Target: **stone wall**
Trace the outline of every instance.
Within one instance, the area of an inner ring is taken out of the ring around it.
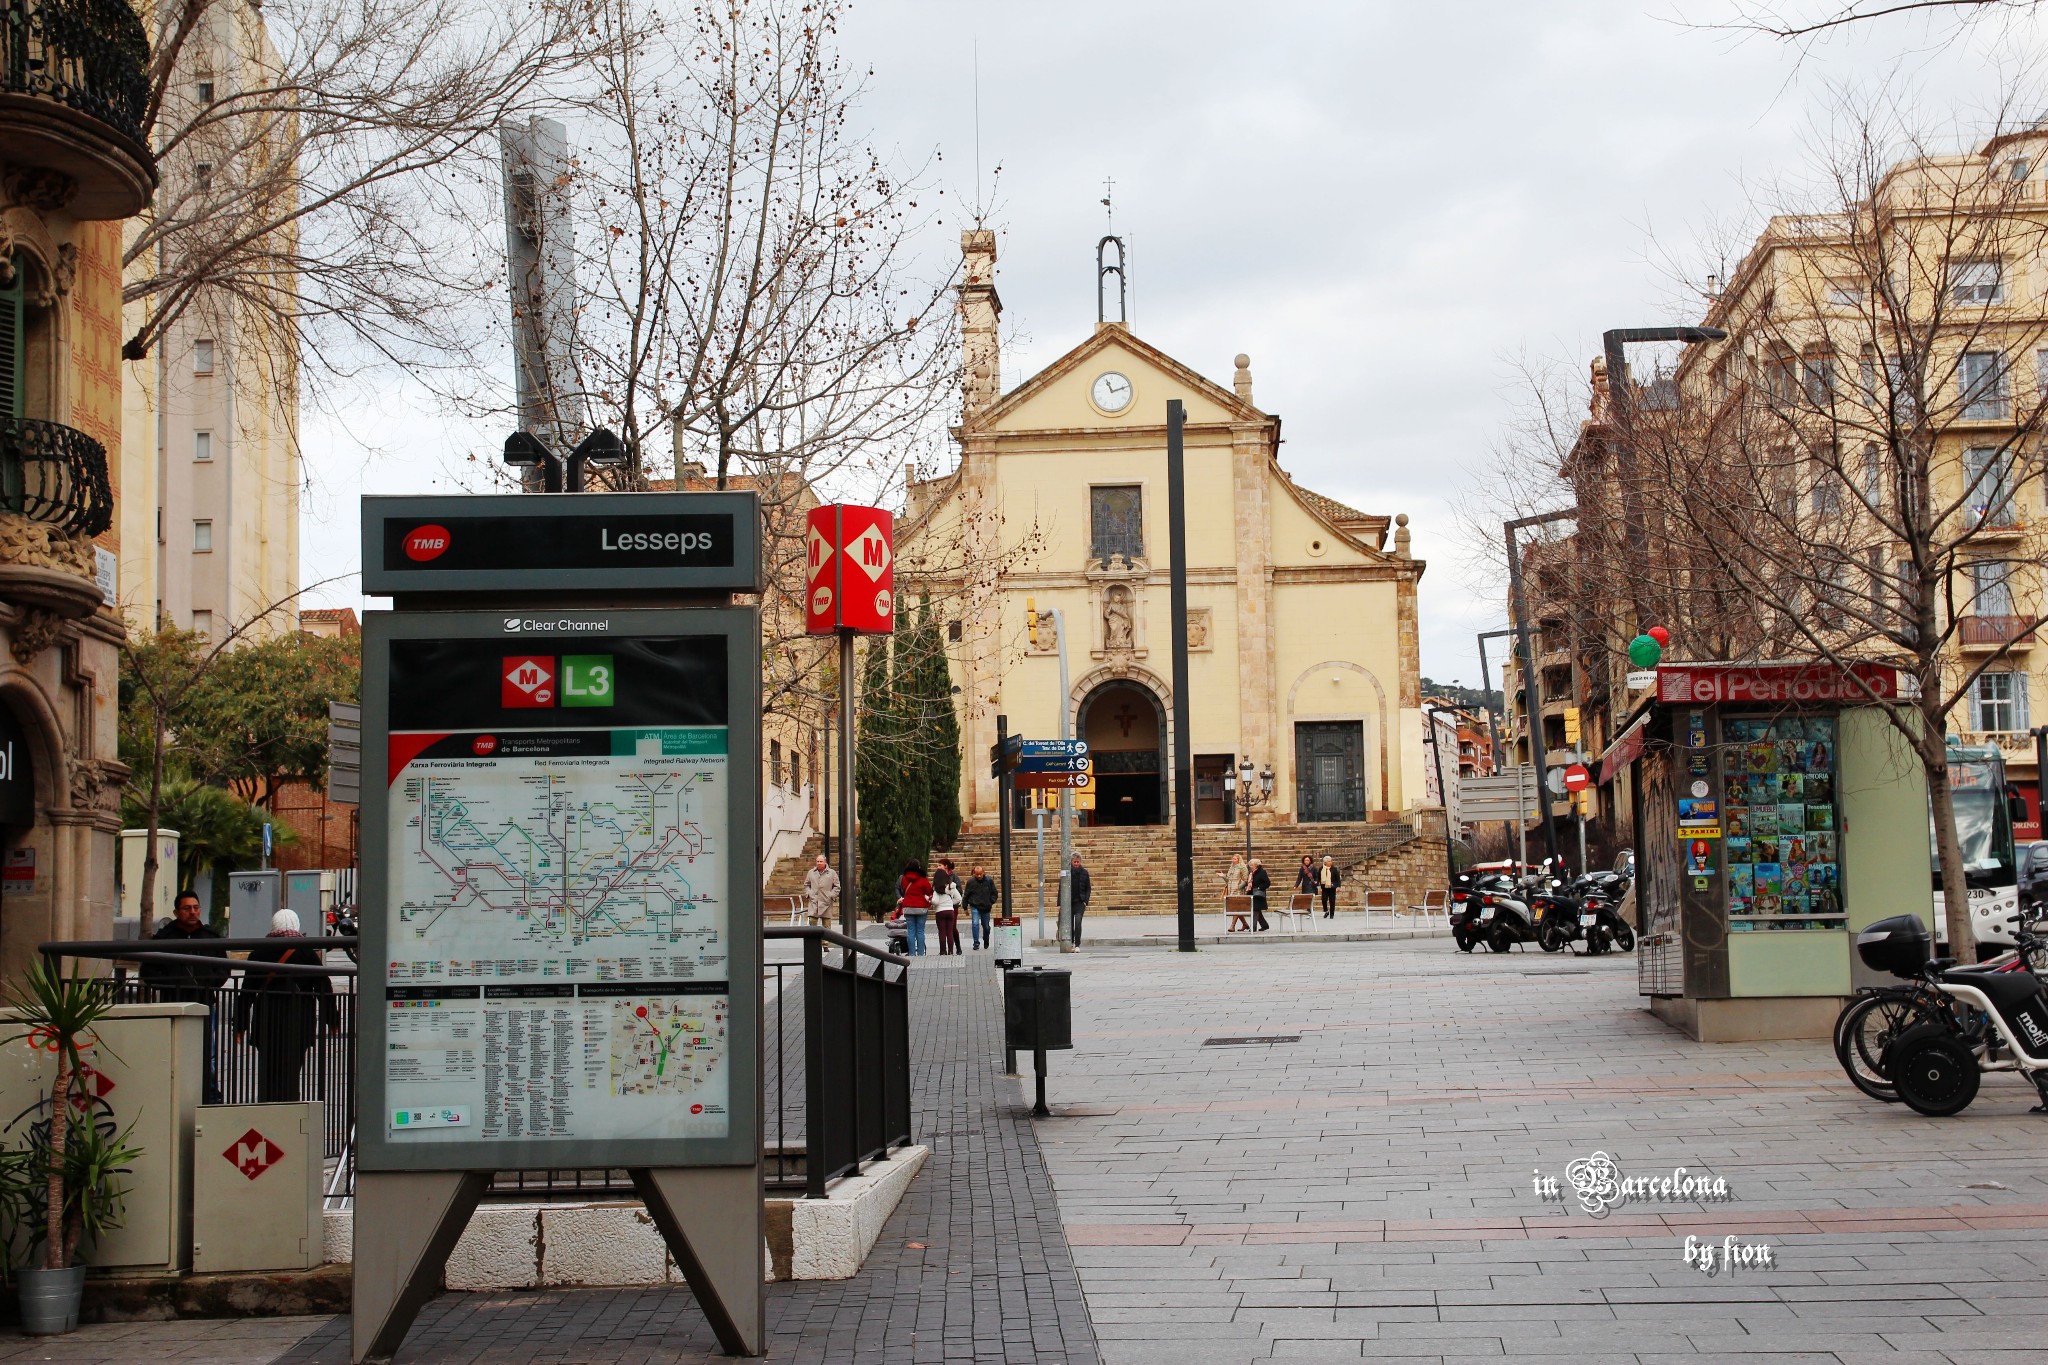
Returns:
[[[1425,835],[1406,842],[1391,850],[1367,859],[1346,871],[1341,903],[1354,907],[1362,905],[1365,890],[1393,890],[1396,907],[1402,910],[1421,904],[1426,890],[1445,890],[1447,882],[1445,839],[1440,835]]]

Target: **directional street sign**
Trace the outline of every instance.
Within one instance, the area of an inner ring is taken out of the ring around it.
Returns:
[[[1011,743],[1018,746],[1021,752],[1027,756],[1053,754],[1085,755],[1090,748],[1084,740],[1019,740],[1013,737]]]
[[[1085,755],[1056,754],[1052,755],[1035,755],[1027,752],[1015,766],[1016,771],[1028,773],[1080,772],[1089,770],[1091,760]]]
[[[1072,788],[1084,788],[1091,785],[1092,777],[1087,771],[1077,772],[1019,772],[1013,776],[1013,786],[1019,790]]]

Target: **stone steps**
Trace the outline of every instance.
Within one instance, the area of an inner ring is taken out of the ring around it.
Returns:
[[[795,858],[784,858],[778,861],[764,888],[763,894],[769,896],[784,896],[798,894],[803,890],[805,877],[823,846],[823,836],[814,832],[804,843],[801,855]]]
[[[1177,910],[1173,832],[1170,826],[1076,828],[1073,844],[1092,874],[1091,911],[1104,914],[1171,914]],[[1345,902],[1354,902],[1360,893],[1349,874],[1359,864],[1378,860],[1415,839],[1415,830],[1405,822],[1254,825],[1251,846],[1274,878],[1274,896],[1291,893],[1300,857],[1333,855],[1346,873]],[[1194,840],[1197,904],[1212,910],[1222,896],[1222,884],[1214,874],[1227,868],[1232,854],[1244,852],[1244,826],[1198,826]],[[1015,904],[1036,903],[1036,833],[1028,829],[1013,832],[1011,843]],[[993,832],[964,834],[947,854],[965,875],[977,861],[994,872],[998,865],[998,838]],[[1056,888],[1058,851],[1056,826],[1046,831],[1046,877],[1049,890]]]

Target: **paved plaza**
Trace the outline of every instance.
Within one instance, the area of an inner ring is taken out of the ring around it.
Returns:
[[[1077,1050],[1052,1057],[1054,1118],[1031,1123],[998,1070],[996,978],[984,956],[921,960],[912,971],[918,1136],[935,1150],[857,1279],[770,1287],[771,1359],[804,1361],[1096,1361],[1114,1365],[1368,1358],[1412,1363],[1559,1357],[1578,1365],[1689,1360],[1956,1362],[2048,1360],[2048,1126],[2024,1083],[1996,1077],[1960,1119],[1931,1121],[1857,1095],[1821,1043],[1695,1045],[1639,1010],[1632,957],[1459,954],[1440,938],[1205,949],[1107,948],[1031,961],[1076,972]],[[718,1358],[685,1292],[589,1290],[444,1296],[431,1304],[400,1360],[426,1362],[701,1362]],[[6,1340],[0,1361],[343,1361],[345,1321],[298,1320],[98,1326],[53,1343]],[[1626,1177],[1687,1175],[1725,1181],[1726,1201],[1634,1201],[1594,1218],[1579,1208],[1566,1169],[1603,1151]],[[1704,1272],[1685,1263],[1686,1239],[1768,1245],[1774,1266]]]

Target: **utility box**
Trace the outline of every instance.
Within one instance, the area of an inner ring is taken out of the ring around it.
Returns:
[[[117,888],[117,916],[139,922],[142,911],[141,899],[144,868],[150,844],[147,828],[122,830],[120,835]],[[178,886],[180,832],[175,830],[159,829],[157,843],[158,865],[149,911],[157,924],[170,921]]]
[[[294,911],[299,917],[302,931],[310,936],[327,933],[327,912],[332,908],[334,889],[334,872],[325,870],[292,871],[285,875],[284,907]]]
[[[229,874],[229,915],[228,938],[260,938],[270,933],[272,917],[280,907],[280,874],[274,870],[238,871]],[[322,926],[302,925],[302,930],[310,935],[323,932]]]
[[[1058,1050],[1071,1049],[1071,973],[1065,970],[1036,968],[1030,971],[1010,971],[1003,976],[1004,988],[1006,1047],[1021,1051]]]
[[[116,1006],[96,1028],[97,1043],[83,1050],[83,1067],[72,1094],[72,1122],[90,1122],[110,1138],[123,1133],[140,1153],[122,1179],[127,1188],[124,1223],[96,1244],[81,1248],[82,1259],[97,1271],[166,1275],[186,1268],[189,1239],[192,1116],[202,1095],[206,1007],[201,1004],[164,1002]],[[29,1144],[36,1129],[47,1131],[54,1060],[46,1049],[17,1044],[0,1049],[0,1115],[0,1145],[15,1151]],[[18,1017],[13,1010],[0,1010],[0,1031]]]
[[[198,1273],[309,1269],[321,1264],[323,1252],[322,1178],[324,1169],[323,1106],[317,1102],[199,1106],[195,1123],[193,1154],[193,1270]]]

